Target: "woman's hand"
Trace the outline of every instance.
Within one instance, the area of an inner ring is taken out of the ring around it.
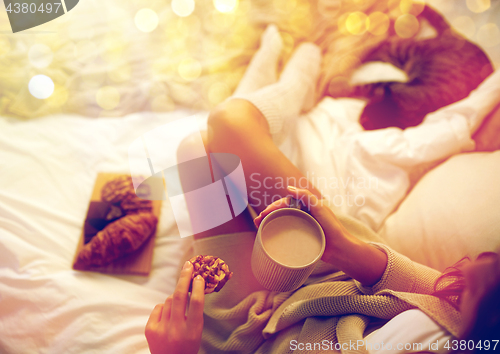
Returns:
[[[302,202],[303,205],[307,207],[311,215],[316,219],[323,229],[326,239],[326,244],[325,251],[322,258],[325,262],[335,264],[334,256],[340,252],[338,248],[343,246],[348,238],[352,237],[342,224],[338,220],[329,207],[325,206],[321,200],[308,190],[304,189],[298,189],[292,186],[288,186],[288,190],[292,197]],[[269,205],[254,221],[257,228],[263,219],[271,212],[279,209],[289,207],[290,198],[282,198]]]
[[[156,305],[151,314],[146,326],[145,333],[151,353],[156,354],[166,353],[173,354],[196,354],[200,347],[203,325],[204,290],[205,286],[204,279],[199,275],[193,280],[192,291],[188,307],[188,291],[191,280],[193,266],[189,261],[185,263],[180,275],[179,281],[173,294],[167,298],[164,304]]]
[[[370,286],[378,282],[385,270],[387,263],[387,257],[384,252],[358,239],[349,233],[347,229],[341,224],[329,207],[323,204],[321,199],[319,199],[312,193],[305,189],[298,189],[289,185],[288,190],[295,199],[299,200],[308,208],[310,213],[318,222],[321,226],[324,232],[326,241],[325,249],[322,260],[335,266],[353,278],[359,281],[366,286]],[[264,218],[270,213],[275,210],[289,206],[289,198],[282,198],[269,205],[254,221],[255,225],[258,227]]]

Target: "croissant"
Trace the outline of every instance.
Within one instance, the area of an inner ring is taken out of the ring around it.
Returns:
[[[79,253],[75,262],[75,268],[85,268],[91,266],[104,266],[117,259],[136,250],[155,232],[157,221],[156,215],[149,213],[139,213],[125,216],[111,223],[95,235],[89,243],[85,244]]]

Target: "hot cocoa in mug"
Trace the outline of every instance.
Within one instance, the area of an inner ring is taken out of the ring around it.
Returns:
[[[254,245],[252,256],[252,269],[258,281],[266,288],[273,291],[289,291],[294,290],[301,286],[312,272],[323,254],[325,246],[325,239],[323,231],[318,222],[310,215],[302,210],[290,208],[283,208],[275,211],[266,216],[259,227]]]

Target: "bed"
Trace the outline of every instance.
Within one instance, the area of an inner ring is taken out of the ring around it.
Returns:
[[[58,23],[49,23],[31,33],[12,35],[5,16],[0,18],[0,115],[0,309],[0,353],[149,353],[143,329],[151,310],[174,290],[180,262],[192,243],[192,238],[180,238],[169,200],[163,201],[155,244],[151,273],[148,277],[75,271],[71,267],[95,179],[99,172],[129,172],[128,148],[139,135],[159,126],[187,117],[194,117],[202,130],[210,108],[230,95],[258,44],[259,35],[266,23],[277,22],[285,33],[287,56],[295,43],[309,37],[312,19],[319,12],[333,11],[330,2],[297,1],[294,8],[282,1],[254,1],[253,6],[242,0],[235,19],[229,20],[212,11],[208,22],[202,17],[208,3],[196,6],[197,17],[179,17],[161,2],[151,2],[150,6],[158,15],[159,31],[138,32],[133,19],[142,6],[137,1],[120,7],[112,1],[83,0]],[[424,175],[378,230],[390,246],[415,260],[440,270],[466,255],[500,247],[500,187],[500,151],[477,151],[454,156]],[[472,12],[464,3],[455,7],[447,0],[430,2],[455,25],[466,23],[471,38],[482,45],[497,69],[500,65],[500,42],[495,40],[500,23],[500,3],[493,1],[487,10]],[[52,77],[55,89],[50,99],[37,100],[22,83],[39,73]],[[53,49],[50,54],[41,46],[30,56],[30,50],[38,41]],[[223,31],[234,25],[237,29],[229,39]],[[353,110],[351,103],[341,101],[345,111]],[[55,37],[49,33],[61,33],[66,30],[63,35]],[[46,66],[47,55],[52,58]],[[98,11],[102,16],[93,16]]]

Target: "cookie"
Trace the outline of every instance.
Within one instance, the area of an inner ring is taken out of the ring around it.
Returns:
[[[203,277],[205,281],[205,294],[207,294],[220,291],[227,281],[232,277],[233,273],[229,271],[228,265],[220,258],[208,255],[198,255],[189,260],[193,265],[192,279],[199,275]],[[191,284],[189,291],[193,290]]]

